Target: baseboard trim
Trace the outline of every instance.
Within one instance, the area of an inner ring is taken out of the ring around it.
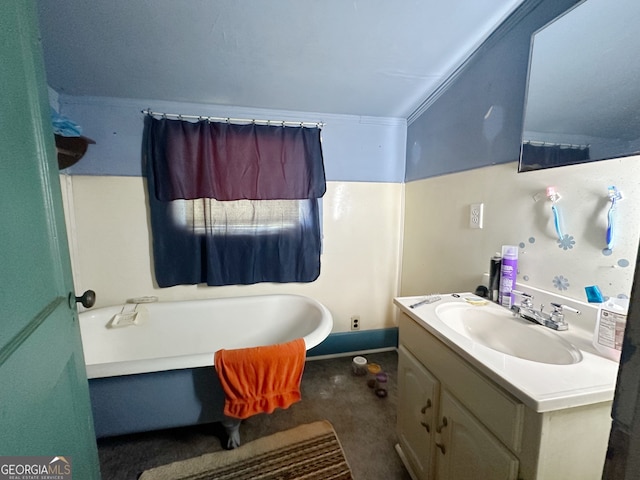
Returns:
[[[312,357],[318,359],[317,357],[341,356],[345,354],[378,351],[384,351],[395,350],[398,345],[398,327],[392,327],[393,328],[332,333],[319,345],[307,351],[307,358]]]

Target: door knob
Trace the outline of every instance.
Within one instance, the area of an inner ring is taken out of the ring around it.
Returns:
[[[90,308],[95,304],[96,298],[96,293],[92,290],[88,290],[83,293],[83,295],[79,297],[75,296],[75,301],[82,304],[85,308]]]

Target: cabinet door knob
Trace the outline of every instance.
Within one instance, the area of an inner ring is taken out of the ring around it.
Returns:
[[[427,401],[425,405],[421,410],[422,415],[423,414],[426,413],[427,410],[432,407],[432,403],[430,399],[427,399]]]
[[[436,432],[439,433],[441,433],[444,427],[445,427],[448,425],[448,421],[446,416],[443,416],[442,421],[442,423],[436,428]]]
[[[426,429],[427,433],[430,433],[430,428],[429,424],[423,421],[421,421],[420,424]]]
[[[438,442],[435,442],[436,447],[440,449],[440,450],[443,455],[446,454],[446,450],[445,445]]]

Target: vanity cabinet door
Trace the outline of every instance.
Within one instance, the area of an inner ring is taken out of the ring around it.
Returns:
[[[436,432],[437,480],[476,480],[480,479],[503,480],[516,480],[518,475],[519,460],[500,442],[444,388],[441,395],[440,411]]]
[[[429,480],[433,479],[434,439],[436,415],[438,404],[440,385],[437,379],[408,352],[402,345],[399,349],[398,372],[398,396],[397,431],[401,448],[414,474],[418,480]]]

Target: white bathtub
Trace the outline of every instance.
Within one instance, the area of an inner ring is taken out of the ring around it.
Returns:
[[[216,350],[272,345],[303,337],[308,350],[322,342],[332,330],[333,318],[327,308],[314,299],[299,295],[275,294],[269,295],[203,300],[160,302],[141,304],[136,308],[140,312],[133,325],[112,327],[114,316],[123,311],[123,305],[89,310],[80,314],[80,325],[96,430],[99,437],[222,420],[223,396],[212,364]],[[125,305],[125,311],[133,311],[134,305]]]
[[[138,308],[141,313],[137,324],[111,329],[110,324],[114,316],[123,310],[123,305],[95,309],[80,313],[80,324],[88,379],[213,365],[213,355],[217,350],[272,345],[300,338],[305,340],[307,350],[317,345],[327,337],[331,331],[333,323],[331,314],[322,304],[313,299],[304,296],[279,294],[206,300],[174,301],[140,304]],[[134,305],[126,305],[127,311],[132,310]]]

